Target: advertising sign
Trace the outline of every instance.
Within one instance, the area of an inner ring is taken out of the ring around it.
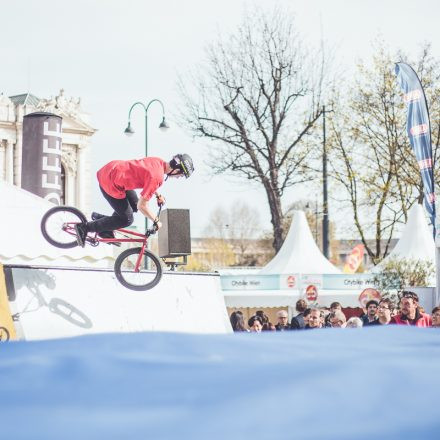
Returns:
[[[376,290],[371,288],[368,288],[363,290],[359,296],[359,302],[363,308],[365,308],[368,301],[373,300],[380,301],[381,297],[380,293]]]
[[[309,302],[313,302],[317,300],[318,296],[318,288],[314,285],[310,285],[306,287],[305,291],[306,297]]]
[[[356,271],[359,267],[362,261],[364,253],[364,246],[363,244],[359,244],[354,247],[352,251],[347,257],[343,270],[344,273],[349,273],[351,274],[356,272]]]
[[[243,276],[235,275],[223,275],[220,277],[222,290],[280,290],[280,277],[277,275],[241,275]]]
[[[63,190],[61,183],[61,172],[62,118],[51,113],[38,112],[26,115],[23,119],[22,167],[22,175],[21,182],[22,188],[58,205],[61,203],[61,198]]]

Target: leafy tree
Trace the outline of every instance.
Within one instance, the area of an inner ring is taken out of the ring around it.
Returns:
[[[389,246],[397,225],[407,220],[407,213],[412,204],[423,199],[423,186],[418,165],[410,145],[406,130],[406,110],[394,71],[394,62],[402,60],[407,62],[417,70],[426,91],[431,112],[434,158],[438,157],[440,151],[439,147],[440,85],[439,62],[431,56],[429,44],[424,46],[415,62],[401,52],[391,55],[379,40],[371,67],[360,62],[355,80],[341,96],[331,116],[331,132],[330,143],[332,147],[330,165],[332,175],[343,189],[343,196],[339,199],[351,208],[354,223],[367,252],[375,263],[381,260],[390,250]],[[374,245],[366,239],[372,232],[374,236]]]
[[[383,293],[385,297],[390,297],[393,301],[397,303],[397,292],[401,291],[409,287],[425,287],[430,285],[435,274],[435,266],[430,262],[425,260],[403,259],[391,259],[381,268],[381,272],[375,275],[374,281],[379,290]]]

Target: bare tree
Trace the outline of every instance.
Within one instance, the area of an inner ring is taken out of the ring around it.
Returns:
[[[376,264],[389,252],[389,246],[397,225],[407,220],[407,213],[412,204],[423,199],[423,186],[418,165],[410,146],[406,130],[406,110],[393,68],[396,61],[405,60],[416,67],[430,97],[436,97],[431,110],[439,116],[438,98],[440,93],[439,77],[433,74],[438,63],[429,55],[429,46],[425,46],[417,62],[411,61],[402,53],[391,56],[379,40],[371,68],[362,63],[358,64],[358,74],[345,95],[348,99],[341,99],[337,111],[333,113],[331,121],[332,167],[332,175],[344,189],[344,201],[348,202],[352,212],[354,223],[367,252]],[[439,151],[438,116],[433,124],[433,134],[434,156],[438,157]],[[373,244],[367,238],[372,232],[374,236]]]
[[[229,246],[233,247],[236,260],[235,264],[240,266],[249,265],[255,265],[258,259],[249,255],[250,250],[255,247],[255,238],[260,238],[262,234],[258,211],[254,208],[243,202],[238,200],[233,202],[230,208],[226,209],[222,207],[218,207],[210,214],[208,223],[205,229],[205,234],[213,239],[228,241]]]
[[[292,16],[281,9],[269,14],[258,11],[245,14],[243,23],[235,34],[225,41],[221,39],[208,47],[206,63],[189,79],[181,79],[180,84],[184,105],[181,115],[185,124],[195,136],[209,139],[217,143],[210,151],[212,159],[209,164],[216,173],[228,172],[263,186],[269,204],[274,237],[273,246],[276,251],[281,247],[283,240],[283,215],[281,200],[286,188],[311,180],[310,161],[313,157],[315,144],[311,138],[313,127],[322,112],[322,95],[325,67],[324,58],[321,51],[314,51],[307,47],[295,28]],[[196,88],[192,91],[188,84]]]

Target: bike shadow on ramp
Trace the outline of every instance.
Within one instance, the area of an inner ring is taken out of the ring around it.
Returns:
[[[52,313],[59,316],[74,325],[85,329],[89,329],[93,327],[92,321],[85,313],[69,302],[59,297],[53,297],[48,300],[46,298],[48,295],[47,290],[55,290],[57,287],[57,279],[55,274],[43,269],[13,269],[13,274],[12,279],[14,292],[9,296],[15,299],[17,308],[13,316],[15,322],[20,321],[22,315],[35,312],[45,307]],[[20,296],[24,297],[20,300]]]

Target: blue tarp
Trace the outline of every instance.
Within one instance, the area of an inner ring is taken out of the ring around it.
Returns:
[[[330,329],[280,333],[217,335],[202,335],[154,333],[92,335],[58,340],[0,344],[0,431],[3,439],[211,439],[372,439],[438,439],[440,430],[439,389],[440,381],[440,330],[403,327],[382,327],[363,329]]]

